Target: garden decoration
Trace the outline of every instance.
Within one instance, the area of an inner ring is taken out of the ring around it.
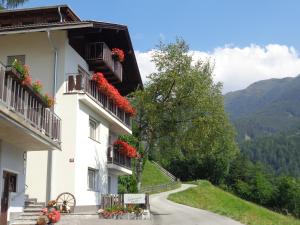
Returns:
[[[42,225],[43,225],[48,222],[53,223],[57,223],[60,219],[60,212],[58,210],[57,206],[57,202],[54,200],[52,200],[47,203],[47,207],[43,209],[42,210],[42,216],[38,218],[37,223],[37,224]]]
[[[56,200],[56,204],[58,208],[61,213],[69,213],[73,212],[76,205],[76,201],[75,197],[71,193],[65,192],[59,195]]]

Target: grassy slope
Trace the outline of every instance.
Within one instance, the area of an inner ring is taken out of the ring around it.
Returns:
[[[144,169],[142,175],[142,187],[152,186],[155,185],[169,183],[170,181],[169,177],[168,177],[164,174],[156,167],[149,161],[147,161],[144,166]]]
[[[241,199],[237,197],[214,186],[206,181],[201,181],[198,183],[198,187],[188,189],[188,190],[170,195],[169,199],[176,202],[198,208],[204,209],[223,215],[230,217],[243,223],[249,225],[300,225],[300,221],[293,218],[276,213],[267,209]]]

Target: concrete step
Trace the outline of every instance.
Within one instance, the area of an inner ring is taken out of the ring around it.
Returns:
[[[35,208],[29,207],[27,209],[27,206],[24,210],[24,213],[31,212],[29,213],[36,212],[41,212],[42,210],[42,208],[41,207],[37,208],[33,207]]]
[[[37,198],[29,198],[24,202],[27,203],[25,202],[30,202],[37,203]]]
[[[23,217],[24,216],[25,217],[30,216],[28,217],[33,216],[39,216],[42,214],[39,212],[25,212],[27,213],[22,213],[19,215]]]
[[[42,204],[29,204],[24,206],[26,207],[24,208],[44,208],[44,205]]]
[[[9,224],[12,225],[36,225],[37,220],[36,222],[36,220],[29,221],[23,220],[19,220],[21,221],[14,221]]]
[[[15,219],[14,221],[25,220],[35,220],[36,221],[40,216],[41,215],[38,215],[34,216],[20,216],[20,217]]]

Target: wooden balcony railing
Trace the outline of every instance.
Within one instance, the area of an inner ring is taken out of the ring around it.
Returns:
[[[52,139],[55,142],[60,145],[61,139],[61,119],[52,111],[48,108],[40,95],[34,92],[32,88],[22,85],[17,78],[17,73],[10,68],[6,68],[4,65],[0,64],[0,103],[6,106],[10,110],[14,112],[20,116],[29,124],[40,132]]]
[[[67,91],[69,93],[71,93],[75,91],[84,91],[90,97],[98,104],[109,112],[109,113],[120,121],[129,128],[131,129],[131,119],[128,113],[126,113],[121,109],[111,100],[105,95],[101,92],[99,90],[96,83],[92,80],[92,76],[88,73],[83,71],[79,74],[68,74]]]
[[[123,70],[122,65],[120,62],[113,59],[111,50],[109,48],[104,42],[94,42],[87,44],[85,52],[85,57],[86,61],[90,64],[91,70],[95,70],[93,71],[99,70],[100,72],[111,73],[115,76],[116,80],[120,82],[122,81],[122,76]]]
[[[113,164],[121,166],[131,170],[132,169],[131,158],[125,155],[120,153],[119,150],[116,149],[112,147],[109,147],[107,153],[107,163],[109,164]]]

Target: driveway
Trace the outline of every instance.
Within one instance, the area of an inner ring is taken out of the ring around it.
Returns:
[[[61,221],[56,225],[152,225],[152,221],[148,220],[121,220],[99,219],[97,215],[66,215],[61,218]]]
[[[229,218],[213,213],[203,210],[175,203],[167,200],[169,194],[185,190],[191,187],[194,187],[195,185],[186,184],[182,184],[180,188],[174,190],[153,195],[150,196],[150,204],[152,215],[153,213],[152,220],[153,225],[242,225],[242,224]]]

